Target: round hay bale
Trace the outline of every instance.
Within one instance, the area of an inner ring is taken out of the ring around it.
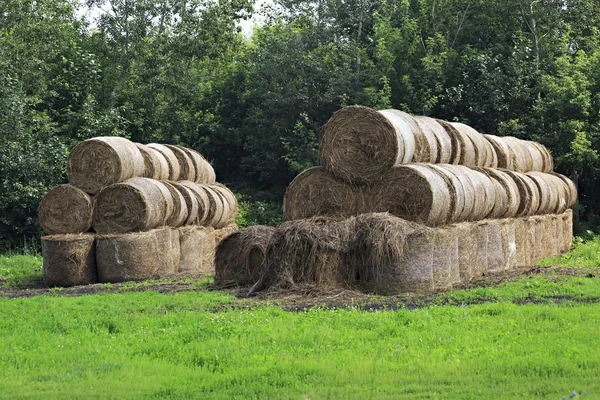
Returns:
[[[542,175],[538,175],[530,172],[526,174],[529,178],[533,180],[536,186],[540,200],[540,204],[536,214],[547,214],[552,213],[556,209],[558,202],[558,194],[556,189],[553,184],[546,180],[547,178]]]
[[[167,226],[178,227],[184,225],[188,219],[188,207],[186,201],[183,194],[170,182],[164,181],[166,182],[161,182],[168,190],[173,200],[173,210],[171,214],[171,217],[167,219],[165,223]]]
[[[435,121],[445,130],[450,139],[450,151],[451,151],[449,164],[453,164],[458,165],[463,163],[462,147],[461,143],[465,141],[461,134],[451,123],[442,120],[436,119]]]
[[[195,170],[195,179],[196,183],[211,184],[215,183],[216,174],[213,168],[210,164],[200,153],[195,150],[191,149],[181,146],[177,146],[188,155],[191,160]]]
[[[129,281],[139,281],[169,277],[176,275],[179,270],[180,252],[179,232],[172,228],[163,228],[149,231],[114,235],[98,235],[96,242],[96,259],[98,271],[98,280],[102,283],[113,283]]]
[[[483,135],[488,141],[492,147],[496,155],[497,163],[497,167],[511,170],[514,169],[515,158],[515,154],[507,143],[500,137],[493,135]]]
[[[518,188],[520,201],[516,216],[521,217],[532,215],[536,213],[539,207],[540,201],[537,187],[531,178],[524,174],[519,172],[506,170],[505,173],[511,177]]]
[[[552,156],[550,152],[546,147],[539,143],[535,142],[531,142],[531,144],[537,148],[543,159],[543,169],[539,172],[549,173],[553,171],[554,167],[553,160]]]
[[[176,180],[188,180],[196,183],[196,167],[192,159],[188,154],[188,152],[184,151],[180,146],[172,145],[163,145],[172,151],[176,158],[180,168],[180,172],[179,176]]]
[[[515,219],[510,218],[500,220],[501,226],[502,251],[503,253],[504,265],[503,269],[507,271],[514,270],[517,266],[517,249],[516,240]]]
[[[514,156],[514,161],[512,170],[523,173],[528,172],[532,170],[532,162],[531,155],[524,145],[522,140],[516,138],[514,137],[506,136],[501,138],[508,146],[511,150]]]
[[[522,141],[523,145],[529,152],[532,160],[532,166],[530,171],[543,171],[545,168],[545,163],[546,161],[544,156],[541,151],[541,148],[537,147],[535,142],[529,141]]]
[[[360,213],[364,207],[363,192],[356,186],[337,179],[326,171],[324,167],[312,167],[299,174],[287,187],[283,201],[283,213],[286,219],[291,220],[302,219],[317,216],[331,216],[348,217]]]
[[[543,173],[539,173],[543,175],[546,180],[549,184],[553,185],[557,195],[557,202],[551,213],[557,214],[561,214],[568,209],[568,200],[570,195],[568,186],[559,178],[551,174]]]
[[[91,230],[93,209],[92,204],[92,198],[82,190],[70,185],[66,184],[55,187],[51,190],[41,199],[38,210],[38,216],[40,225],[44,231],[49,234],[74,234],[87,232]]]
[[[195,224],[198,219],[199,212],[198,207],[199,207],[197,197],[190,189],[183,185],[177,182],[169,182],[169,184],[177,190],[180,194],[185,202],[187,214],[186,215],[186,219],[184,222],[185,225],[191,225]]]
[[[233,224],[236,219],[238,211],[238,204],[237,199],[231,190],[224,185],[220,183],[215,183],[210,186],[214,191],[221,195],[224,200],[224,212],[223,219],[219,223],[217,227],[223,227],[229,224]]]
[[[476,219],[481,219],[488,218],[498,203],[496,191],[496,185],[494,180],[493,180],[485,174],[472,168],[469,177],[473,180],[480,180],[483,190],[484,197],[483,201],[478,202],[482,205],[482,212],[480,218]]]
[[[397,131],[401,133],[404,141],[407,154],[413,153],[412,158],[405,158],[404,163],[417,162],[422,162],[430,158],[430,154],[425,135],[418,124],[412,116],[399,110],[391,109],[378,111],[382,114],[393,124]]]
[[[94,198],[93,229],[100,234],[111,233],[122,233],[149,230],[164,225],[173,212],[174,203],[168,189],[161,182],[147,178],[132,178],[125,182],[119,183],[105,188]]]
[[[145,170],[143,177],[159,180],[168,180],[169,168],[166,158],[158,151],[145,145],[139,143],[135,143],[139,150],[144,160]]]
[[[496,188],[503,198],[506,196],[506,201],[507,201],[505,214],[501,216],[497,216],[496,218],[511,218],[517,215],[521,201],[518,187],[513,178],[504,171],[497,169],[492,169],[486,168],[481,171],[501,185],[503,190],[501,191]],[[497,215],[494,211],[493,215]]]
[[[558,178],[567,185],[567,190],[569,194],[567,198],[567,208],[569,208],[576,204],[578,195],[577,187],[573,181],[565,176],[559,173],[551,172],[550,174]]]
[[[435,289],[449,289],[455,284],[460,283],[460,277],[458,237],[456,229],[450,228],[436,228],[434,232],[433,261],[433,279]]]
[[[181,167],[179,163],[178,158],[172,150],[166,146],[161,144],[152,143],[147,145],[149,147],[155,150],[161,154],[166,160],[168,165],[168,180],[173,181],[178,181],[181,175]]]
[[[214,229],[208,227],[188,226],[178,228],[180,249],[179,275],[184,276],[196,276],[213,273],[214,271],[212,256],[215,250],[215,244]]]
[[[412,165],[396,166],[383,175],[381,181],[366,190],[368,197],[368,212],[387,212],[398,217],[430,226],[442,225],[450,221],[452,216],[450,188],[445,180],[429,166],[424,164],[410,164]]]
[[[456,165],[441,165],[440,167],[452,173],[460,183],[459,189],[456,191],[458,196],[462,196],[463,209],[458,218],[453,220],[455,222],[461,222],[470,219],[475,209],[476,198],[474,185],[472,181],[468,176],[470,171],[467,167]]]
[[[210,207],[210,201],[204,189],[200,185],[194,182],[188,181],[180,181],[179,183],[189,189],[196,198],[198,206],[198,217],[194,223],[194,224],[199,225],[206,225]]]
[[[495,200],[491,212],[486,217],[496,219],[501,218],[505,218],[507,215],[511,206],[509,196],[509,194],[501,181],[495,177],[500,174],[494,174],[495,169],[479,167],[473,169],[482,173],[491,180],[494,186]],[[515,191],[518,191],[515,184]],[[509,177],[505,178],[510,181]],[[518,204],[516,206],[518,209]]]
[[[143,176],[145,168],[144,158],[134,143],[124,138],[118,137],[99,137],[83,141],[73,148],[69,156],[67,166],[67,176],[70,183],[90,194],[96,194],[104,187],[135,177]]]
[[[201,189],[205,191],[208,199],[208,211],[205,224],[207,226],[211,226],[216,228],[225,226],[227,224],[219,225],[224,222],[225,200],[216,190],[207,185],[197,184]]]
[[[230,208],[229,202],[223,193],[216,187],[212,187],[212,189],[217,196],[220,200],[223,208],[220,219],[215,223],[215,228],[220,229],[225,227],[229,224],[235,221],[235,216]]]
[[[277,229],[273,227],[257,225],[249,227],[231,234],[221,240],[216,249],[215,262],[215,285],[222,286],[236,285],[243,286],[252,285],[259,280],[264,270],[266,252],[269,242],[275,233]]]
[[[57,286],[67,287],[72,286],[92,284],[97,282],[97,273],[95,257],[95,238],[93,234],[84,234],[74,235],[68,234],[66,235],[57,235],[45,236],[41,238],[43,262],[43,275],[45,284],[50,287]]]
[[[444,128],[439,122],[432,118],[423,116],[415,116],[414,118],[425,135],[428,137],[427,140],[430,145],[430,162],[440,164],[449,164],[452,160],[452,142],[450,136]],[[433,143],[431,137],[433,134]]]
[[[390,112],[379,112],[371,108],[359,106],[344,107],[335,113],[323,127],[320,143],[320,154],[321,164],[334,175],[347,182],[366,183],[378,178],[382,173],[395,165],[412,162],[415,151],[415,138],[407,119]]]
[[[471,167],[491,167],[493,164],[493,150],[487,141],[481,134],[471,127],[465,124],[459,123],[451,123],[464,137],[468,137],[472,145],[472,154],[468,154],[470,150],[464,138],[465,144],[462,148],[467,154],[463,153],[463,165]],[[467,155],[472,157],[467,158]]]
[[[459,221],[464,211],[465,196],[462,185],[460,181],[455,174],[442,166],[431,164],[428,166],[431,168],[443,178],[449,188],[450,194],[450,209],[453,211],[449,221]]]

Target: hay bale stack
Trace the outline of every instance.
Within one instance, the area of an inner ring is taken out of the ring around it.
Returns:
[[[573,237],[573,211],[570,209],[564,212],[561,216],[561,224],[562,234],[561,251],[562,253],[567,252],[571,249]]]
[[[215,229],[215,243],[218,244],[227,237],[232,234],[240,230],[236,223],[231,223],[220,229]]]
[[[347,182],[366,183],[378,178],[383,173],[396,165],[418,161],[414,159],[417,143],[417,135],[421,135],[420,129],[416,122],[408,114],[398,113],[393,110],[377,111],[368,107],[356,106],[350,106],[337,111],[323,127],[320,143],[320,152],[321,164],[334,175]]]
[[[169,176],[169,166],[166,158],[161,153],[154,149],[145,145],[139,143],[135,143],[139,150],[144,160],[145,167],[143,177],[159,180],[168,180]]]
[[[67,174],[69,183],[81,189],[90,194],[96,194],[104,187],[135,177],[143,176],[145,169],[144,158],[134,143],[124,138],[116,137],[98,137],[84,141],[75,146],[69,156],[67,166]]]
[[[340,180],[331,175],[322,167],[311,167],[300,174],[288,185],[283,201],[283,213],[287,220],[303,219],[316,216],[332,216],[349,217],[360,213],[364,208],[363,192],[359,187]]]
[[[469,177],[470,170],[465,167],[456,165],[442,165],[438,167],[448,171],[454,175],[454,176],[460,183],[455,190],[457,198],[456,203],[457,216],[453,218],[453,222],[462,222],[471,219],[476,209],[475,203],[482,200],[476,195],[475,188],[473,181]],[[462,212],[458,213],[460,206],[460,202],[457,197],[462,197]]]
[[[98,235],[96,242],[96,259],[98,271],[98,281],[104,283],[112,283],[130,281],[139,281],[174,276],[179,269],[180,255],[180,248],[179,233],[176,229],[168,228],[164,228],[144,232],[110,235]]]
[[[541,230],[540,241],[540,252],[536,254],[536,261],[543,258],[547,258],[556,255],[558,251],[556,219],[554,215],[549,214],[536,217],[540,222]]]
[[[566,208],[571,208],[577,201],[578,192],[577,194],[577,188],[575,184],[572,180],[561,174],[556,173],[552,171],[551,175],[559,179],[563,183],[563,187],[567,186],[566,187],[566,201],[567,205]]]
[[[163,144],[151,143],[146,146],[155,150],[161,154],[166,160],[168,165],[168,180],[173,181],[179,181],[181,174],[181,167],[178,159],[174,152],[169,148]]]
[[[477,159],[478,155],[476,152],[475,146],[469,135],[461,129],[453,124],[452,123],[438,120],[438,121],[445,129],[451,138],[452,146],[452,163],[467,166],[477,166]]]
[[[213,260],[215,248],[214,229],[209,227],[185,226],[177,229],[179,236],[180,257],[178,274],[184,276],[197,276],[214,272],[213,264]]]
[[[456,229],[451,227],[447,228],[436,228],[434,234],[433,259],[433,280],[435,289],[449,289],[455,284],[460,283],[460,265],[458,239]]]
[[[216,249],[215,262],[215,284],[221,286],[236,285],[243,286],[255,284],[260,278],[264,270],[264,262],[269,242],[275,233],[277,229],[273,227],[257,225],[230,234],[219,242]]]
[[[223,226],[219,225],[225,220],[224,216],[225,212],[229,213],[229,210],[226,204],[226,201],[222,195],[207,185],[198,184],[199,188],[204,191],[208,200],[208,210],[205,225],[217,228]]]
[[[497,204],[491,214],[495,218],[511,218],[517,215],[521,201],[518,187],[513,178],[505,172],[498,169],[483,168],[479,170],[500,185],[501,189],[496,185],[496,194],[502,197],[502,201],[506,201],[506,208],[504,213],[501,212]]]
[[[540,203],[539,193],[536,184],[531,178],[524,174],[518,172],[505,170],[504,172],[509,175],[517,186],[519,193],[520,202],[516,217],[522,217],[532,215],[538,211]]]
[[[504,264],[503,269],[507,271],[511,271],[517,267],[517,243],[516,236],[515,219],[504,219],[500,220],[501,228],[501,234],[502,248]]]
[[[447,182],[443,177],[428,165],[412,164],[395,167],[388,171],[376,185],[369,187],[366,212],[388,212],[393,215],[407,220],[424,224],[428,226],[436,226],[443,225],[450,221],[453,213],[451,206],[451,192]]]
[[[553,245],[552,249],[553,251],[553,255],[559,255],[563,253],[562,248],[564,241],[564,234],[562,224],[562,215],[552,214],[553,232]]]
[[[116,233],[122,233],[148,230],[165,225],[173,211],[174,203],[170,193],[166,186],[160,182],[149,178],[133,178],[127,181],[104,188],[94,199],[93,227],[95,231],[101,234]]]
[[[86,192],[71,185],[66,184],[55,187],[50,191],[41,199],[38,210],[39,223],[43,230],[49,234],[74,234],[87,232],[91,229],[93,209],[92,204],[92,199]]]
[[[558,203],[558,193],[555,185],[551,182],[545,177],[530,173],[525,174],[534,181],[540,201],[539,207],[536,212],[540,214],[546,214],[554,212],[557,207]]]
[[[54,235],[42,237],[43,274],[45,284],[50,287],[57,286],[66,287],[80,285],[92,284],[97,282],[97,270],[96,268],[94,234],[86,234],[72,235],[68,234],[66,235]]]

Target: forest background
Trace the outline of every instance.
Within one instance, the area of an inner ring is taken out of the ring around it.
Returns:
[[[287,184],[302,170],[318,163],[319,129],[339,107],[358,104],[379,108],[396,108],[411,113],[464,122],[484,133],[513,136],[539,141],[552,150],[557,170],[576,181],[580,191],[576,225],[578,232],[600,229],[600,169],[600,2],[596,0],[280,0],[257,4],[252,0],[3,0],[0,11],[0,250],[36,247],[40,232],[36,216],[38,201],[51,187],[64,182],[67,152],[79,141],[95,136],[120,135],[141,142],[178,143],[196,148],[212,162],[219,179],[241,196],[240,224],[276,223],[281,220],[281,200]],[[262,22],[244,33],[240,28],[256,17]]]

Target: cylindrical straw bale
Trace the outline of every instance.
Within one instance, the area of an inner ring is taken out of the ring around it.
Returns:
[[[181,195],[184,200],[186,207],[187,212],[187,216],[184,225],[191,225],[195,224],[198,219],[198,201],[196,196],[190,189],[183,185],[177,182],[172,181],[168,183],[175,188]]]
[[[463,163],[463,159],[461,142],[464,142],[464,139],[461,139],[461,135],[455,127],[451,123],[442,120],[436,119],[436,121],[446,132],[450,139],[450,148],[451,152],[450,157],[450,164],[458,165]]]
[[[443,225],[451,220],[453,210],[451,208],[451,193],[447,182],[429,166],[424,164],[411,164],[393,168],[383,175],[381,180],[367,190],[368,194],[368,210],[374,212],[388,212],[401,218],[431,226]]]
[[[208,199],[208,210],[205,226],[220,227],[219,224],[223,220],[224,220],[223,216],[224,212],[224,198],[215,190],[208,185],[198,184],[199,188],[205,191]]]
[[[544,161],[543,166],[543,170],[542,168],[541,172],[548,173],[552,172],[554,168],[553,160],[552,156],[550,152],[546,147],[539,143],[535,142],[531,142],[532,145],[536,147],[542,156],[542,157]]]
[[[473,167],[477,166],[484,167],[497,167],[497,159],[493,154],[493,149],[487,140],[481,134],[471,127],[465,124],[459,123],[451,123],[458,131],[471,140],[475,156],[473,164],[467,164],[466,160],[464,165]]]
[[[99,137],[83,141],[74,148],[69,156],[67,167],[68,182],[90,194],[96,194],[104,187],[135,177],[140,177],[144,175],[145,166],[142,154],[134,143],[124,138],[118,137]]]
[[[176,229],[179,233],[180,253],[179,274],[185,276],[197,276],[203,274],[208,274],[214,272],[212,265],[211,255],[214,254],[215,248],[214,229],[208,227],[186,226]]]
[[[515,157],[514,160],[513,169],[518,172],[528,172],[532,171],[533,167],[533,160],[531,154],[526,146],[525,141],[513,137],[507,136],[501,138],[511,149]]]
[[[510,170],[514,169],[515,158],[515,154],[506,142],[501,138],[497,136],[493,135],[483,135],[488,141],[493,148],[496,155],[497,161],[497,167]]]
[[[478,166],[478,159],[479,155],[478,150],[468,132],[463,128],[467,125],[461,124],[449,123],[444,126],[451,137],[454,135],[453,146],[459,146],[461,155],[459,164],[470,167]],[[453,129],[449,130],[448,125],[452,126]]]
[[[439,167],[448,171],[454,175],[460,184],[456,191],[457,197],[462,196],[462,210],[458,218],[454,219],[454,222],[461,222],[470,219],[475,211],[475,202],[480,200],[480,196],[476,196],[474,182],[469,178],[470,170],[464,166],[454,165],[440,165]],[[459,203],[458,197],[455,203]]]
[[[215,229],[220,229],[235,221],[235,216],[232,211],[230,207],[229,203],[226,197],[214,184],[211,188],[220,200],[223,207],[222,215],[215,225]]]
[[[517,249],[516,240],[515,219],[509,218],[500,220],[501,226],[502,244],[502,248],[504,263],[503,269],[507,271],[514,270],[517,266]]]
[[[173,200],[173,210],[171,214],[171,217],[167,219],[165,225],[173,227],[178,227],[184,225],[188,219],[188,208],[183,194],[170,182],[166,181],[161,182],[168,190]]]
[[[577,187],[575,183],[570,179],[563,175],[553,172],[550,174],[558,178],[562,181],[567,185],[568,189],[567,189],[569,194],[567,202],[567,208],[569,208],[576,204],[578,195]]]
[[[486,168],[479,167],[474,169],[482,173],[488,177],[492,182],[494,186],[495,198],[494,204],[492,209],[487,218],[504,218],[508,212],[509,206],[510,207],[508,194],[502,184],[489,173],[490,169]]]
[[[196,183],[211,184],[215,183],[215,172],[213,168],[207,160],[199,153],[195,150],[191,149],[181,146],[177,146],[188,155],[191,160],[195,170],[195,179]]]
[[[482,206],[482,212],[477,219],[481,219],[488,218],[492,212],[497,203],[496,194],[496,186],[493,180],[485,174],[477,170],[472,169],[469,176],[472,180],[478,180],[483,188],[484,200],[479,202]]]
[[[487,168],[483,169],[484,173],[501,185],[503,189],[503,195],[506,195],[507,206],[505,214],[496,218],[511,218],[517,215],[521,201],[518,187],[513,178],[504,171],[497,169],[491,169]]]
[[[146,146],[156,150],[166,159],[168,166],[168,180],[172,181],[176,181],[180,179],[181,173],[181,167],[177,157],[171,149],[164,145],[160,144],[153,143]]]
[[[454,173],[440,165],[430,164],[428,165],[443,178],[449,188],[450,194],[450,207],[452,211],[449,221],[460,221],[464,212],[465,202],[465,195],[463,192],[463,188],[461,183]]]
[[[164,225],[173,212],[173,200],[169,191],[161,182],[147,178],[133,178],[125,182],[116,184],[103,189],[94,199],[93,227],[95,231],[102,234],[109,233],[122,233],[148,230]]]
[[[492,273],[504,271],[506,267],[505,255],[503,245],[502,226],[499,220],[493,219],[488,221],[487,234],[487,271]]]
[[[55,235],[42,237],[41,241],[42,245],[43,267],[43,271],[44,281],[47,286],[61,286],[66,287],[71,286],[92,284],[97,282],[97,273],[95,257],[95,246],[93,234],[84,234],[74,235],[69,234],[65,235]]]
[[[174,276],[179,269],[180,251],[179,232],[172,228],[162,228],[154,230],[143,232],[114,235],[98,235],[96,242],[96,259],[98,271],[98,281],[104,283],[112,283],[128,281],[139,281]]]
[[[262,275],[266,253],[269,242],[275,233],[277,228],[266,226],[256,225],[231,234],[221,241],[217,246],[215,260],[215,284],[220,286],[235,285],[245,286],[252,285],[258,281]]]
[[[401,136],[404,143],[405,155],[402,163],[419,162],[424,159],[423,150],[425,139],[419,126],[411,115],[395,109],[380,110],[379,112],[383,115],[390,121],[396,130],[398,135]],[[412,153],[412,157],[408,156]],[[430,154],[426,154],[427,158]]]
[[[169,167],[166,158],[158,151],[145,145],[139,143],[135,143],[139,150],[144,160],[145,168],[145,172],[143,176],[144,177],[160,180],[167,180],[169,176]]]
[[[573,213],[572,209],[568,209],[563,213],[561,217],[562,221],[562,232],[563,230],[562,239],[563,239],[561,247],[561,252],[566,252],[570,250],[572,245],[573,235]]]
[[[358,186],[339,180],[329,173],[322,167],[312,167],[299,174],[289,185],[286,191],[283,202],[283,212],[286,219],[291,220],[307,218],[317,216],[332,216],[347,217],[361,213],[364,208],[363,192]]]
[[[436,228],[435,231],[433,253],[433,273],[434,287],[437,289],[447,289],[460,282],[459,254],[458,237],[455,229],[449,228]]]
[[[359,106],[350,106],[337,111],[323,127],[320,143],[321,164],[330,172],[339,178],[348,182],[367,183],[374,179],[378,179],[381,174],[395,165],[412,162],[416,148],[416,142],[413,125],[419,126],[412,119],[392,112],[388,110],[380,112],[370,108]]]
[[[66,184],[55,187],[51,190],[41,199],[38,211],[39,223],[45,233],[52,234],[74,234],[87,232],[91,229],[93,208],[92,207],[92,199],[86,192],[71,185]]]
[[[534,142],[530,141],[522,141],[524,147],[529,151],[532,161],[532,166],[531,171],[545,171],[545,164],[546,160],[544,156],[540,150],[541,150]]]
[[[531,178],[524,174],[519,172],[505,170],[504,172],[510,176],[518,187],[520,200],[520,204],[516,216],[521,217],[532,215],[536,213],[539,208],[540,201],[537,187]]]
[[[534,240],[533,239],[535,232],[533,229],[533,224],[529,223],[529,218],[513,218],[515,229],[516,253],[516,267],[529,267],[533,265],[532,261],[533,257],[532,253]]]
[[[476,272],[479,270],[477,261],[478,247],[477,241],[479,240],[477,229],[474,229],[474,224],[466,222],[452,226],[457,232],[459,251],[459,269],[461,281],[466,283],[472,280],[476,275]]]
[[[546,177],[529,172],[526,174],[529,178],[533,180],[536,186],[540,200],[540,204],[537,213],[540,214],[548,214],[553,212],[557,208],[558,200],[558,193],[553,183],[548,182]]]
[[[414,118],[422,132],[426,140],[429,157],[428,159],[424,159],[423,162],[434,163],[450,163],[451,149],[450,150],[451,143],[450,138],[445,130],[432,118],[421,116],[415,116]]]
[[[183,150],[180,146],[172,145],[163,145],[172,151],[176,158],[180,168],[180,172],[179,176],[176,180],[188,180],[196,183],[196,168],[194,163],[192,159],[187,152]]]
[[[224,209],[224,214],[223,218],[217,227],[222,227],[226,225],[234,223],[236,219],[238,211],[238,203],[237,199],[233,193],[229,188],[224,185],[220,183],[215,183],[209,186],[223,197],[225,206]]]
[[[210,204],[208,196],[199,184],[189,181],[180,181],[179,183],[189,189],[193,193],[196,198],[198,206],[198,217],[194,224],[199,225],[207,225],[207,219],[209,214]]]

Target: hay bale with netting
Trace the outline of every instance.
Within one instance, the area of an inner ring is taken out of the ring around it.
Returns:
[[[93,234],[79,234],[77,235],[68,234],[64,235],[57,235],[45,236],[41,239],[43,262],[43,278],[46,285],[50,287],[58,286],[65,287],[92,284],[97,282],[97,274],[95,254],[95,238]]]
[[[144,232],[104,235],[98,235],[96,241],[96,260],[98,272],[98,280],[102,283],[113,283],[129,281],[140,281],[175,276],[179,270],[180,252],[179,232],[172,228],[162,228]]]
[[[229,224],[224,227],[219,229],[215,229],[215,236],[216,244],[217,244],[230,235],[238,231],[239,231],[239,229],[238,225],[234,222]]]
[[[330,173],[347,182],[366,183],[379,178],[381,174],[396,165],[413,162],[416,149],[415,129],[419,135],[420,130],[416,122],[407,114],[398,114],[389,110],[379,111],[364,106],[352,106],[343,108],[335,113],[323,127],[320,143],[320,157],[321,163]]]
[[[161,153],[154,149],[145,145],[139,143],[135,143],[139,150],[144,160],[145,167],[143,177],[159,180],[167,180],[169,177],[169,167],[166,159]]]
[[[96,194],[104,187],[135,177],[142,177],[145,172],[144,158],[135,144],[127,139],[118,137],[98,137],[83,141],[73,148],[69,156],[67,164],[67,176],[70,184],[79,188],[90,194]]]
[[[477,266],[477,261],[478,247],[477,243],[478,239],[478,233],[476,229],[474,229],[474,223],[467,222],[453,225],[458,238],[459,254],[459,271],[461,280],[464,284],[470,281],[477,275],[476,272],[479,268]]]
[[[492,220],[487,220],[487,234],[486,238],[487,242],[487,272],[494,273],[500,272],[506,270],[506,263],[503,245],[502,225],[499,220]]]
[[[166,160],[168,165],[168,180],[172,181],[176,181],[180,180],[181,172],[181,167],[179,163],[178,159],[174,152],[169,148],[162,144],[152,143],[147,145],[149,147],[155,150],[161,154]]]
[[[176,180],[187,180],[191,181],[196,182],[196,168],[194,163],[192,159],[188,154],[188,152],[184,151],[180,146],[164,144],[173,154],[177,160],[180,170],[179,176]]]
[[[564,212],[561,216],[561,224],[562,234],[561,251],[562,253],[567,252],[571,249],[573,238],[573,210],[569,209]]]
[[[493,149],[496,155],[497,161],[497,168],[509,169],[510,170],[514,169],[515,155],[510,146],[500,137],[493,135],[488,135],[484,134],[483,137],[489,142]]]
[[[185,226],[177,229],[179,236],[180,258],[178,274],[182,276],[197,276],[214,272],[213,265],[213,260],[215,248],[214,229],[209,227]]]
[[[216,249],[215,262],[215,284],[221,286],[237,285],[242,286],[253,285],[259,280],[264,270],[264,266],[265,258],[269,242],[275,233],[277,229],[273,227],[257,225],[232,233],[220,241]]]
[[[503,269],[507,271],[514,270],[517,266],[517,245],[515,225],[515,220],[511,218],[509,219],[504,219],[500,220],[501,228],[501,235],[503,258],[504,262]]]
[[[548,214],[537,217],[540,221],[541,225],[541,232],[540,243],[541,251],[539,252],[539,256],[536,252],[536,259],[538,260],[542,258],[552,257],[555,253],[555,245],[556,247],[555,238],[556,236],[555,231],[556,227],[554,222],[553,215]]]
[[[447,181],[431,167],[425,164],[413,164],[395,167],[382,176],[380,181],[365,189],[367,206],[364,212],[387,212],[400,218],[430,226],[438,226],[443,225],[451,221],[453,211],[451,207],[451,192]]]
[[[55,187],[51,190],[41,199],[38,210],[38,217],[41,228],[48,234],[73,234],[84,233],[90,231],[92,223],[93,206],[92,199],[87,193],[82,190],[71,185],[66,184]]]
[[[208,186],[217,192],[222,198],[224,202],[224,207],[223,218],[219,222],[216,227],[219,228],[224,227],[233,223],[236,219],[238,211],[238,203],[237,199],[231,190],[224,185],[220,183],[215,183]]]
[[[215,171],[208,161],[199,153],[195,150],[181,146],[176,146],[185,152],[192,162],[195,172],[195,182],[205,184],[211,184],[215,183],[216,179]]]
[[[344,287],[346,278],[342,260],[342,256],[346,250],[351,231],[347,220],[339,220],[328,218],[319,217],[310,219],[290,221],[283,224],[278,228],[268,246],[265,259],[264,271],[259,280],[250,290],[250,294],[266,289],[270,290],[300,288],[304,287],[335,288]]]
[[[283,214],[287,220],[303,219],[318,216],[324,216],[347,217],[359,214],[363,211],[365,202],[363,191],[360,187],[343,181],[336,178],[322,167],[311,167],[294,178],[287,188],[283,200]]]
[[[452,227],[435,228],[434,236],[433,257],[433,279],[435,289],[449,289],[455,284],[460,283],[459,251],[457,231]]]
[[[147,178],[133,178],[128,181],[116,184],[103,189],[94,199],[93,228],[96,232],[103,234],[108,233],[122,233],[149,230],[160,226],[164,226],[173,213],[174,203],[170,193],[166,186],[159,181]]]
[[[533,265],[532,261],[533,259],[533,246],[534,242],[533,238],[535,234],[533,227],[529,220],[526,216],[525,218],[514,218],[516,250],[516,267],[529,267]]]
[[[559,255],[563,253],[562,246],[563,246],[564,238],[563,239],[564,232],[562,226],[562,215],[553,214],[552,219],[554,227],[553,234],[553,255]]]

